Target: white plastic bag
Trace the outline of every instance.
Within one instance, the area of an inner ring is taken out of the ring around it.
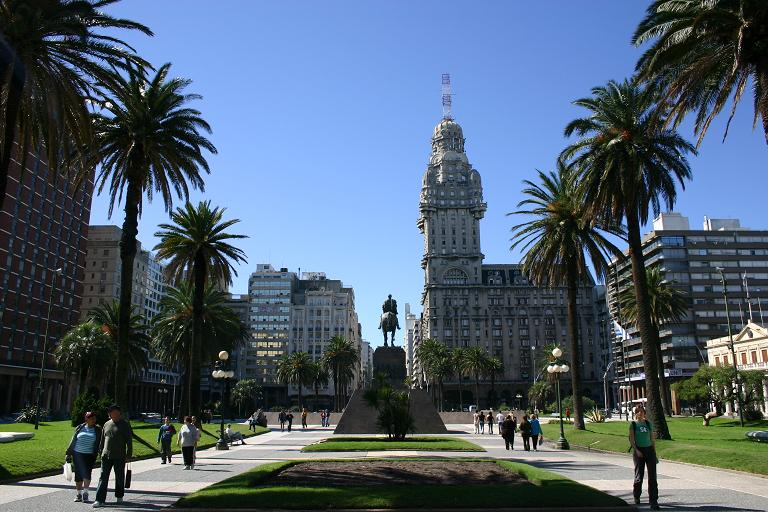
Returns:
[[[73,478],[73,472],[71,463],[67,462],[68,463],[63,464],[63,475],[66,481],[71,482]]]

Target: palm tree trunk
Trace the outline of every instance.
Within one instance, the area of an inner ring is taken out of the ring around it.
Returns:
[[[475,398],[476,404],[478,411],[480,408],[480,402],[479,397],[480,399],[479,392],[479,375],[475,373]]]
[[[302,408],[302,385],[300,382],[297,387],[298,389],[298,403],[297,403],[300,413],[303,409]]]
[[[128,413],[132,407],[128,402],[127,386],[128,382],[128,372],[130,325],[130,320],[133,307],[132,302],[132,290],[134,267],[134,261],[137,250],[138,212],[141,199],[141,188],[131,180],[129,180],[126,196],[125,215],[120,243],[121,271],[117,347],[117,355],[115,369],[115,396],[116,402],[124,407]]]
[[[578,282],[578,271],[575,260],[571,258],[567,263],[567,298],[568,302],[567,315],[570,342],[571,364],[570,370],[571,374],[573,405],[573,417],[574,427],[579,430],[585,430],[582,394],[582,386],[580,345],[577,306]]]
[[[462,380],[463,380],[461,375],[460,374],[458,378],[459,382],[459,408],[460,412],[463,411],[463,384]]]
[[[655,348],[658,344],[658,339],[652,324],[650,310],[650,305],[640,231],[640,227],[636,209],[633,205],[627,205],[626,213],[629,250],[632,268],[632,275],[636,298],[637,308],[637,326],[640,333],[642,346],[645,377],[648,417],[652,423],[657,439],[671,439],[662,406],[658,373],[658,366]]]
[[[78,395],[80,395],[84,393],[86,389],[86,385],[87,381],[88,371],[87,367],[85,368],[81,368],[79,372]]]
[[[188,394],[190,415],[198,415],[201,410],[201,399],[199,382],[201,366],[201,354],[203,338],[203,321],[205,288],[207,273],[207,263],[202,255],[198,253],[195,257],[193,264],[193,277],[194,281],[193,296],[193,330],[189,374],[189,383]]]
[[[4,130],[0,147],[0,211],[2,211],[6,192],[14,139],[16,134],[16,121],[20,106],[21,95],[26,79],[25,69],[23,64],[9,46],[3,40],[2,45],[3,58],[12,63],[0,72],[3,82],[4,89],[8,90],[6,102],[4,125]],[[22,155],[21,162],[25,159],[27,155]],[[8,81],[4,82],[7,76]]]

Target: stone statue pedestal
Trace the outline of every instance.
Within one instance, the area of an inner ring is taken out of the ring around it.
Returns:
[[[363,397],[366,390],[362,388],[358,388],[351,397],[334,431],[335,434],[380,434],[377,424],[378,413],[367,405]],[[447,429],[433,404],[430,396],[425,390],[419,389],[408,389],[410,400],[410,411],[414,418],[414,434],[436,434],[447,433]],[[406,376],[405,353],[403,347],[377,347],[373,354],[374,376],[385,375],[389,384],[396,389],[406,391],[405,381]]]
[[[375,349],[373,356],[374,380],[380,375],[385,375],[388,383],[395,389],[401,389],[405,387],[406,369],[406,355],[403,347],[379,347]]]

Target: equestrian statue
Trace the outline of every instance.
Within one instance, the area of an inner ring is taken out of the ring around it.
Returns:
[[[391,340],[393,348],[394,344],[395,331],[400,328],[398,319],[397,302],[390,293],[387,300],[383,303],[382,308],[383,312],[381,316],[379,328],[383,331],[384,339],[384,346],[388,347],[388,333],[391,333]]]

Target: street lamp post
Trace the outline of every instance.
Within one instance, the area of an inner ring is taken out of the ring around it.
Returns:
[[[158,388],[158,392],[160,393],[163,410],[162,416],[164,417],[167,413],[167,402],[169,390],[166,386],[166,381],[164,378],[160,380],[160,388]]]
[[[568,372],[569,368],[567,362],[561,360],[562,352],[561,348],[555,347],[552,351],[552,358],[547,368],[548,373],[552,374],[556,374],[556,389],[558,404],[558,409],[560,424],[560,437],[557,441],[556,445],[558,449],[565,450],[570,449],[569,444],[565,437],[564,433],[562,407],[560,387],[560,374]]]
[[[47,348],[49,327],[52,305],[55,280],[55,276],[61,276],[63,268],[57,268],[52,272],[51,284],[44,336],[44,340],[42,354],[38,383],[34,429],[37,430],[39,427],[41,400],[43,392],[43,377],[47,352]]]
[[[223,381],[225,387],[221,398],[220,413],[221,417],[220,430],[220,437],[216,445],[216,450],[228,450],[228,445],[224,438],[224,418],[225,398],[229,392],[229,382],[234,376],[234,371],[227,369],[227,362],[229,355],[227,351],[221,351],[219,354],[219,360],[215,362],[214,371],[213,369],[212,376],[214,379]]]
[[[607,376],[612,366],[614,365],[615,361],[611,361],[606,368],[603,378],[604,388],[604,400],[606,413],[606,417],[610,417],[609,400],[608,389]]]
[[[737,402],[739,410],[740,425],[743,427],[744,423],[742,397],[742,388],[737,365],[735,346],[733,340],[731,323],[728,303],[726,279],[725,279],[723,267],[716,267],[716,270],[720,273],[725,306],[729,340],[729,345],[731,350],[733,362],[733,367],[737,390]]]

